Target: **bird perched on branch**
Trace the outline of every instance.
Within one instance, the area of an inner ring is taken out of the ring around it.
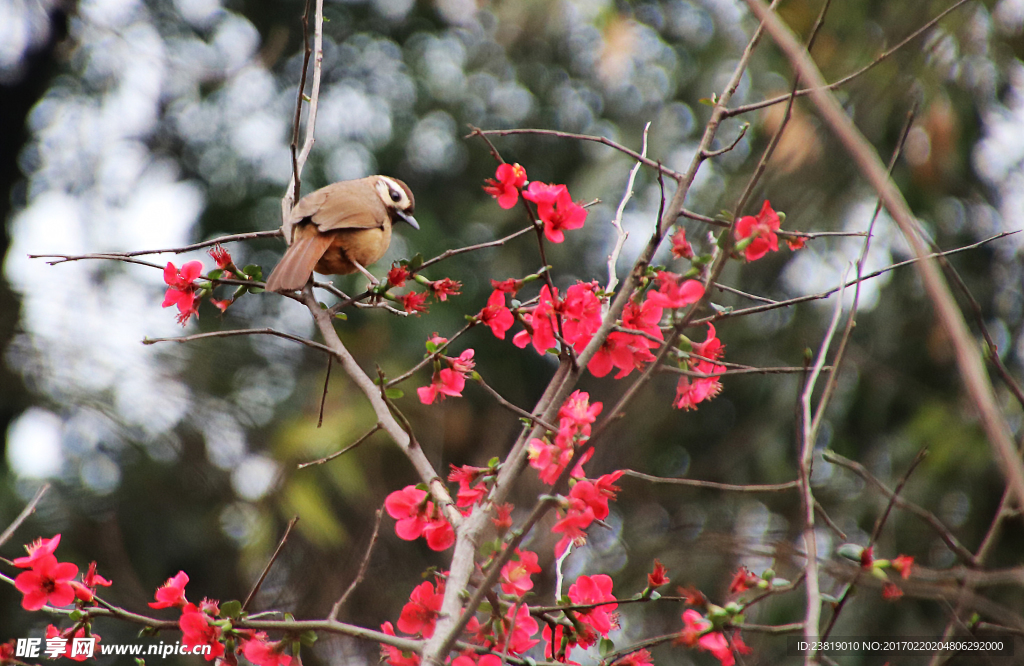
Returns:
[[[282,230],[289,247],[266,282],[267,291],[281,292],[302,290],[314,271],[324,274],[348,274],[359,271],[377,283],[365,267],[381,259],[390,245],[393,222],[403,220],[416,229],[420,227],[412,215],[415,205],[414,196],[406,184],[400,180],[384,176],[376,175],[356,180],[337,182],[312,192],[298,201],[283,224]]]

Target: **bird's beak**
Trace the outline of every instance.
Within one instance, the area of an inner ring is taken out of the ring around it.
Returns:
[[[416,230],[419,230],[420,228],[419,224],[413,216],[395,208],[394,213],[404,221],[406,222]]]

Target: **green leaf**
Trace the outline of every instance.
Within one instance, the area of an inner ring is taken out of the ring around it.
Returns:
[[[299,640],[303,646],[304,645],[311,648],[318,639],[318,636],[315,631],[311,630],[307,630],[299,635]]]
[[[210,280],[214,280],[218,279],[222,277],[224,272],[223,270],[218,268],[213,270],[209,271],[207,275]]]
[[[76,609],[69,614],[69,618],[73,621],[77,622],[82,619],[84,615],[81,611]]]
[[[611,653],[615,650],[614,642],[607,638],[602,638],[599,644],[599,652],[602,657],[606,656]]]
[[[254,280],[263,281],[263,274],[261,265],[251,264],[242,269],[242,273]]]
[[[334,315],[335,318],[343,321],[347,321],[347,314],[339,312]]]
[[[234,600],[223,603],[220,607],[222,615],[235,619],[241,618],[242,612],[242,605],[240,601]]]
[[[411,258],[408,265],[410,270],[414,271],[419,269],[422,265],[424,261],[422,254],[418,253],[413,257]]]
[[[715,105],[714,101],[710,98],[701,98],[697,101],[703,105],[712,107]]]
[[[404,396],[404,392],[400,389],[396,388],[385,389],[385,394],[389,399],[394,400],[400,399]]]

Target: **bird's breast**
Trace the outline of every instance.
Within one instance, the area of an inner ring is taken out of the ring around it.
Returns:
[[[353,260],[366,267],[376,262],[385,254],[391,239],[391,225],[387,224],[382,228],[356,229],[345,229],[328,232],[332,237],[332,243],[316,265],[316,272],[324,274],[348,274],[357,271]]]

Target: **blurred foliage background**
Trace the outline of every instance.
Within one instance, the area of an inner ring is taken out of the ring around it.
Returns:
[[[0,467],[0,526],[9,523],[44,480],[55,487],[1,554],[12,559],[32,537],[62,533],[61,560],[98,563],[114,603],[142,611],[154,588],[182,568],[191,576],[190,597],[244,598],[292,516],[301,520],[256,604],[321,618],[353,578],[386,494],[416,480],[406,460],[381,434],[328,465],[296,469],[357,439],[375,420],[342,372],[332,373],[322,429],[315,426],[326,367],[322,357],[286,340],[240,337],[169,346],[142,346],[142,338],[181,334],[171,310],[161,310],[163,276],[151,268],[90,260],[50,267],[26,255],[168,248],[215,236],[276,227],[290,168],[288,145],[301,63],[301,1],[4,0],[0,25],[0,177],[4,267],[0,290],[0,432],[6,433]],[[496,166],[482,141],[464,139],[470,127],[538,127],[607,136],[636,149],[650,121],[650,155],[677,170],[687,165],[711,110],[699,101],[721,91],[755,25],[739,0],[602,1],[345,0],[325,6],[324,73],[316,146],[304,175],[305,192],[332,181],[381,172],[403,178],[416,194],[420,233],[402,227],[378,273],[392,260],[495,239],[525,225],[521,210],[501,211],[480,188]],[[1024,199],[1024,1],[992,0],[964,5],[887,60],[837,91],[858,126],[888,160],[912,105],[919,110],[894,176],[927,231],[947,250],[1019,228]],[[891,487],[922,446],[931,452],[905,488],[905,496],[933,511],[969,549],[977,548],[1001,499],[1003,483],[960,387],[945,341],[911,268],[865,283],[849,354],[818,444],[860,461]],[[656,486],[627,477],[611,517],[566,564],[567,574],[609,572],[622,596],[641,590],[654,556],[668,564],[673,583],[693,584],[721,602],[737,565],[762,570],[770,561],[754,551],[776,546],[787,553],[800,528],[796,493],[754,496]],[[798,375],[728,377],[722,395],[693,413],[671,410],[675,377],[663,376],[646,388],[589,465],[592,476],[626,466],[646,473],[740,483],[773,483],[795,479],[795,415]],[[768,197],[792,230],[864,230],[874,208],[872,193],[803,100],[746,212]],[[398,375],[421,358],[430,333],[451,334],[484,305],[492,280],[525,275],[541,267],[534,240],[525,238],[435,266],[427,277],[460,279],[463,294],[408,320],[377,311],[353,313],[338,329],[364,367]],[[548,252],[556,285],[606,277],[605,262],[614,240],[609,222],[625,187],[631,161],[604,146],[519,135],[494,141],[506,160],[522,162],[532,180],[567,183],[576,200],[598,199],[584,229]],[[519,422],[477,389],[429,408],[419,404],[412,389],[430,380],[424,371],[407,383],[401,402],[437,469],[505,455]],[[951,0],[835,1],[813,53],[829,81],[861,68],[951,4]],[[1020,376],[1022,347],[1021,238],[1013,235],[951,258],[980,304],[1003,361]],[[801,365],[805,348],[817,349],[834,302],[824,301],[720,323],[728,360],[755,365]],[[728,269],[723,281],[750,293],[780,299],[829,289],[860,250],[859,239],[831,238]],[[421,573],[446,557],[398,540],[387,517],[368,576],[341,617],[370,627],[395,618]],[[730,119],[721,126],[720,147],[752,125],[735,149],[704,165],[686,205],[705,215],[732,208],[782,116],[780,106]],[[836,635],[939,635],[950,615],[943,603],[916,598],[910,584],[903,600],[891,604],[867,588],[844,611]],[[476,329],[455,348],[473,347],[484,379],[517,405],[533,405],[554,363]],[[885,501],[856,476],[819,460],[815,493],[850,541],[865,543]],[[206,304],[185,332],[268,326],[300,335],[314,334],[303,307],[272,294],[242,298],[222,316]],[[930,528],[906,512],[895,511],[882,536],[878,555],[911,554],[930,573],[962,564]],[[790,68],[766,38],[741,83],[734,106],[790,90]],[[626,270],[654,224],[662,194],[655,176],[642,170],[623,222],[631,234],[618,269]],[[678,604],[622,606],[617,645],[680,629]],[[22,611],[17,591],[0,584],[0,640],[42,633],[49,619]],[[375,663],[377,646],[326,637],[306,657],[310,663]],[[872,243],[868,270],[907,258],[897,231],[883,214]],[[988,561],[993,568],[1019,566],[1024,540],[1016,518],[1006,525]],[[801,620],[803,596],[798,592],[760,605],[748,621],[779,623]],[[237,264],[275,265],[284,244],[271,240],[231,245]],[[821,2],[786,0],[779,11],[796,32],[807,35]],[[745,663],[768,663],[784,652],[784,640],[749,635],[755,654]],[[628,384],[587,376],[581,386],[607,405]],[[95,627],[107,642],[134,641],[134,627],[100,620]],[[663,663],[709,663],[709,657],[662,646],[654,654]],[[549,573],[552,541],[545,529],[528,540]],[[1021,608],[1020,588],[1012,586],[984,593],[1009,608]],[[997,385],[1014,432],[1021,427],[1021,408]],[[524,507],[542,488],[530,471],[517,498]],[[688,237],[707,250],[707,227],[687,222]],[[823,528],[820,546],[829,554],[842,540]],[[833,569],[824,590],[836,592],[845,573]],[[723,292],[714,301],[725,307],[749,303]],[[783,576],[797,572],[784,555],[775,565]],[[537,593],[550,602],[553,580],[544,579]],[[341,288],[359,289],[362,279],[339,278]],[[158,256],[176,262],[208,256]]]

